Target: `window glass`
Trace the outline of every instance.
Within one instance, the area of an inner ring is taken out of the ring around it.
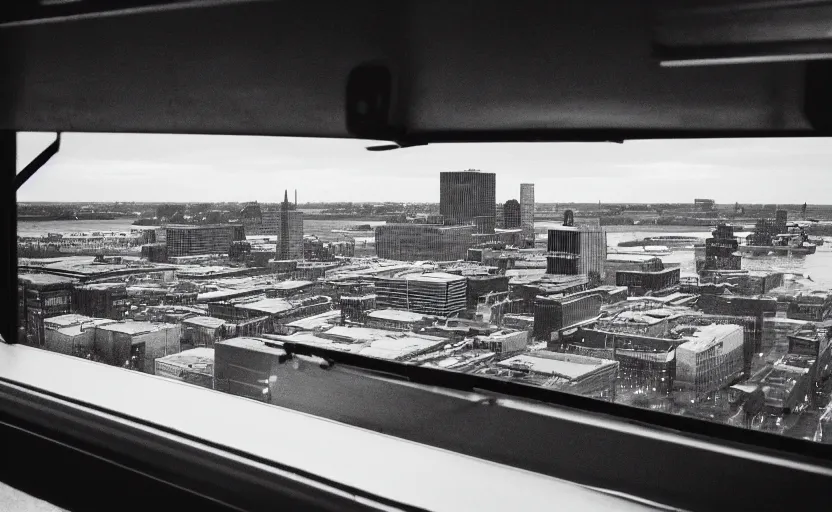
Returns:
[[[271,370],[281,356],[281,343],[294,342],[452,372],[463,372],[820,442],[832,442],[830,315],[832,304],[832,180],[827,172],[832,146],[824,139],[670,140],[601,144],[449,144],[379,152],[365,150],[379,142],[329,139],[113,134],[66,134],[59,153],[23,186],[18,195],[19,341],[29,345],[263,401],[290,400],[293,392]],[[52,140],[40,133],[20,136],[20,166]]]

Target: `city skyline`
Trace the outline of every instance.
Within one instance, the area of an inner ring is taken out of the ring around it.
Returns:
[[[439,172],[472,169],[497,173],[496,202],[520,198],[520,183],[534,183],[537,203],[577,202],[644,203],[659,202],[692,203],[694,197],[709,197],[721,203],[825,204],[832,193],[832,180],[825,179],[832,149],[825,139],[737,139],[637,141],[622,143],[550,143],[444,144],[376,153],[365,150],[375,142],[363,140],[144,134],[69,134],[63,134],[61,151],[17,192],[19,202],[49,201],[54,202],[280,202],[284,189],[298,190],[299,202],[405,202],[434,203],[439,201]],[[36,155],[55,136],[51,134],[21,134],[19,141],[19,167]],[[777,186],[787,175],[801,178],[791,187]]]

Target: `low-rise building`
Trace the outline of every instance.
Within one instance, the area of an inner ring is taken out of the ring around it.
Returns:
[[[558,340],[562,332],[599,317],[602,302],[600,296],[593,294],[578,296],[567,295],[563,296],[550,296],[538,297],[535,302],[534,311],[534,339],[549,341]]]
[[[94,355],[96,359],[107,364],[128,368],[147,373],[153,373],[156,359],[180,352],[181,326],[173,324],[128,321],[124,321],[95,326]]]
[[[386,330],[362,327],[346,326],[334,326],[327,329],[314,332],[299,332],[286,336],[270,336],[276,340],[291,343],[296,343],[357,354],[382,359],[403,361],[415,356],[433,351],[446,345],[449,340],[441,337],[404,332],[395,332]]]
[[[130,306],[125,284],[121,283],[95,283],[75,287],[73,299],[77,312],[81,314],[99,318],[107,318],[117,320],[124,319]]]
[[[214,362],[214,348],[199,347],[156,359],[155,364],[155,375],[195,385],[213,390]]]
[[[544,351],[536,351],[531,353],[518,355],[498,362],[475,373],[542,387],[551,388],[566,392],[612,401],[615,396],[615,384],[619,364],[615,361],[577,355]]]
[[[192,347],[202,347],[213,348],[214,343],[226,337],[226,322],[220,319],[207,316],[192,316],[182,320],[182,337],[181,342]]]
[[[335,310],[331,310],[311,316],[299,319],[285,324],[287,330],[286,334],[291,334],[302,331],[312,331],[321,330],[338,323],[341,319],[342,311]]]
[[[611,316],[605,317],[599,320],[598,325],[598,329],[615,332],[634,334],[651,337],[660,337],[668,333],[668,320],[665,315],[651,314],[651,310],[637,311],[625,310]]]
[[[461,276],[440,272],[431,272],[422,274],[409,274],[402,277],[378,278],[376,282],[376,289],[377,301],[379,308],[404,310],[436,316],[447,317],[464,310],[466,302],[467,279]]]
[[[77,314],[68,314],[44,319],[44,343],[43,348],[50,351],[87,358],[92,352],[94,343],[95,326],[116,322],[110,319],[95,318]]]
[[[604,262],[606,273],[603,280],[603,284],[613,286],[617,285],[616,278],[617,271],[643,271],[650,272],[663,270],[664,266],[661,259],[653,255],[645,254],[614,254],[607,254],[605,264]]]
[[[475,348],[483,349],[498,354],[507,354],[524,350],[528,345],[529,335],[528,331],[506,331],[496,332],[486,336],[476,336],[474,344]]]
[[[519,313],[533,314],[535,301],[538,296],[557,295],[568,295],[587,290],[589,283],[587,275],[551,275],[541,273],[512,276],[509,285],[509,299],[521,301]]]
[[[316,285],[316,283],[312,281],[302,280],[287,280],[275,283],[266,289],[266,297],[269,298],[282,297],[286,298],[300,295],[304,293],[309,293]]]
[[[410,331],[419,324],[432,323],[437,319],[437,317],[409,311],[396,310],[390,309],[374,310],[366,314],[365,321],[366,327],[404,331]]]
[[[673,293],[679,291],[680,275],[680,268],[667,268],[662,270],[654,271],[628,270],[629,271],[620,270],[616,272],[616,286],[627,286],[630,296],[639,296],[650,294],[659,296]]]
[[[366,294],[357,296],[341,296],[340,301],[341,315],[342,323],[349,319],[358,322],[364,322],[368,313],[377,307],[377,296],[374,294]]]

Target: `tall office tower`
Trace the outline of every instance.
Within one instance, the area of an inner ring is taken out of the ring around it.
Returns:
[[[276,216],[277,233],[276,256],[277,260],[303,259],[303,213],[296,210],[288,201],[288,192],[286,191],[284,195],[284,200],[279,209]]]
[[[565,214],[565,225],[548,230],[547,259],[547,274],[563,274],[568,275],[597,273],[599,279],[604,279],[604,264],[606,257],[606,232],[595,226],[577,227],[569,225],[572,221],[571,211],[567,210]]]
[[[476,224],[478,233],[493,233],[496,221],[496,175],[492,173],[486,173],[473,170],[459,172],[440,172],[440,212],[450,224]]]
[[[504,218],[504,227],[507,229],[511,229],[521,227],[521,204],[516,200],[512,199],[503,204]]]
[[[520,191],[521,225],[523,229],[523,236],[525,240],[533,242],[535,237],[534,224],[535,196],[534,198],[534,184],[520,184]]]

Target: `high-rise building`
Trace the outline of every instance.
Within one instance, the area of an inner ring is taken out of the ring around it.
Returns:
[[[474,243],[475,226],[471,225],[450,226],[427,224],[386,224],[376,227],[375,234],[375,242],[377,254],[380,258],[408,261],[426,260],[441,261],[449,261],[465,259],[468,248],[472,247]]]
[[[506,202],[503,206],[504,216],[504,225],[505,229],[511,229],[521,227],[521,205],[517,200],[511,199]]]
[[[492,173],[486,173],[472,170],[460,172],[440,172],[440,212],[450,224],[473,224],[477,225],[478,232],[493,232],[496,221],[496,175]]]
[[[495,227],[499,229],[504,229],[505,227],[504,204],[497,204],[495,209],[496,213],[496,218]]]
[[[523,229],[523,236],[525,240],[533,241],[535,237],[534,224],[534,211],[535,207],[534,184],[520,184],[520,191],[521,226]]]
[[[166,230],[167,257],[174,257],[213,254],[227,254],[233,241],[246,239],[243,225],[237,224],[205,224],[203,225],[166,225]]]
[[[276,260],[282,260],[303,259],[303,213],[293,208],[288,199],[288,191],[284,192],[284,200],[279,209],[274,211],[274,223],[276,226],[277,241],[276,246]]]
[[[741,256],[735,253],[738,248],[738,242],[734,234],[734,227],[730,225],[720,224],[716,228],[712,233],[713,237],[706,240],[705,245],[705,259],[701,263],[697,261],[697,271],[701,265],[704,270],[741,270]]]
[[[606,233],[599,228],[589,227],[559,226],[548,231],[547,256],[547,274],[565,274],[569,275],[580,274],[588,275],[592,273],[597,273],[599,279],[604,279],[604,264],[606,256]]]

